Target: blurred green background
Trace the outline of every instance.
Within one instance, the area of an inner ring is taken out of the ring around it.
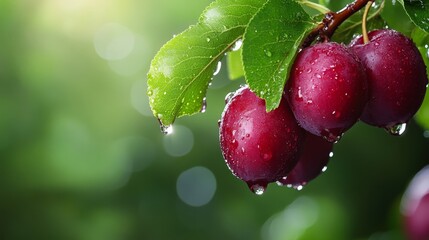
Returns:
[[[151,115],[146,94],[146,76],[151,59],[159,48],[171,37],[197,21],[199,14],[212,1],[206,0],[103,0],[49,0],[29,1],[0,0],[0,239],[81,239],[86,240],[147,239],[263,239],[271,240],[290,239],[403,239],[399,210],[401,196],[414,174],[429,162],[429,133],[412,122],[404,136],[392,138],[385,131],[358,123],[336,146],[328,171],[300,191],[270,185],[263,197],[256,196],[249,191],[244,183],[232,176],[225,165],[219,148],[217,122],[223,109],[225,95],[242,84],[243,80],[230,82],[225,68],[216,76],[207,96],[208,106],[206,113],[178,119],[172,135],[162,136],[156,119]]]

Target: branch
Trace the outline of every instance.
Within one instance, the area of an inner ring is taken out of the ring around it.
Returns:
[[[304,41],[302,48],[308,47],[319,37],[318,41],[325,41],[325,42],[329,41],[332,36],[338,27],[347,19],[352,15],[367,5],[367,3],[375,0],[355,0],[353,3],[349,4],[341,10],[337,12],[330,12],[326,13],[324,18],[320,24],[316,28],[312,30]]]

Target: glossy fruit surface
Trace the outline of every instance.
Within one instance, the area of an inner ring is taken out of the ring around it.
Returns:
[[[333,147],[333,143],[327,141],[321,137],[316,136],[310,133],[306,132],[304,138],[298,157],[298,162],[291,172],[286,177],[278,182],[284,185],[296,188],[302,187],[315,178],[325,170],[331,155]]]
[[[305,49],[299,53],[292,69],[290,78],[286,87],[286,91],[293,112],[300,126],[314,135],[325,137],[329,141],[334,142],[338,140],[344,132],[352,126],[357,121],[360,116],[368,98],[367,83],[365,72],[359,60],[346,46],[334,42],[316,44]]]
[[[361,60],[367,72],[370,96],[369,102],[363,112],[361,119],[368,124],[379,127],[390,128],[396,125],[408,122],[417,111],[421,105],[424,98],[428,81],[426,74],[426,68],[421,55],[412,41],[397,31],[384,29],[370,32],[369,37],[370,42],[364,45],[362,37],[356,38],[350,45],[352,49]]]
[[[265,102],[257,96],[246,87],[243,87],[235,92],[227,104],[221,118],[220,125],[220,143],[222,152],[226,163],[234,175],[246,182],[253,191],[258,191],[266,187],[268,183],[277,181],[286,175],[296,164],[299,147],[303,136],[303,132],[296,122],[286,100],[283,100],[278,108],[268,113],[266,111]]]
[[[402,212],[404,220],[405,229],[408,239],[415,240],[424,240],[429,239],[429,166],[427,166],[416,175],[411,182],[408,187],[406,191],[402,200],[401,207]]]

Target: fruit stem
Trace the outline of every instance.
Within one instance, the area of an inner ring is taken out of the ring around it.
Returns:
[[[322,13],[322,14],[326,14],[327,13],[332,11],[328,8],[320,4],[316,3],[306,0],[301,0],[300,3],[308,7],[316,10]]]
[[[314,40],[318,39],[318,41],[325,41],[325,42],[329,41],[331,37],[339,26],[352,15],[367,5],[371,1],[373,2],[374,0],[355,0],[354,2],[349,4],[341,10],[337,12],[333,12],[331,11],[325,14],[325,16],[321,23],[317,25],[317,27],[312,30],[302,44],[302,48],[310,46]]]
[[[367,4],[365,8],[364,15],[363,13],[362,27],[362,31],[364,44],[370,43],[369,42],[369,38],[367,28],[367,22],[368,14],[373,3],[373,2],[374,1],[370,0]]]

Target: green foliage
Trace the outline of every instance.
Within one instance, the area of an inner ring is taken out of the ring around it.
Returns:
[[[308,16],[312,3],[305,1],[273,0],[260,1],[256,0],[237,0],[233,1],[217,0],[210,5],[200,16],[199,22],[175,37],[162,47],[153,60],[148,75],[148,92],[151,108],[154,114],[164,126],[172,124],[176,118],[197,113],[205,108],[205,100],[207,89],[218,66],[218,62],[227,54],[228,77],[232,80],[244,77],[251,90],[266,102],[267,112],[277,108],[280,102],[285,84],[287,82],[292,64],[301,45],[306,38],[309,32],[315,28],[321,20],[321,15]],[[368,17],[368,30],[383,28],[387,25],[409,36],[417,27],[424,33],[429,32],[429,0],[377,1]],[[333,41],[348,43],[354,35],[361,34],[363,10],[361,10],[342,23],[332,37]],[[351,1],[345,0],[339,1],[318,1],[322,5],[319,10],[325,7],[337,11]],[[417,35],[411,36],[419,48],[427,46],[427,42],[419,40]],[[242,43],[242,48],[234,49],[236,42]],[[426,108],[424,104],[422,112]]]
[[[402,5],[403,4],[406,11],[409,16],[414,23],[422,29],[426,31],[427,32],[429,32],[429,0],[401,0]]]
[[[148,75],[148,93],[152,110],[155,115],[163,125],[171,125],[176,118],[185,115],[191,115],[201,111],[206,92],[218,62],[223,56],[243,34],[249,22],[254,15],[262,6],[264,2],[257,0],[218,0],[209,6],[200,17],[199,22],[174,38],[161,48],[152,62]]]
[[[243,40],[243,58],[246,80],[252,90],[260,97],[266,100],[267,111],[277,108],[280,102],[285,83],[288,78],[290,69],[300,46],[308,31],[312,30],[315,26],[308,14],[304,11],[300,5],[293,1],[285,0],[270,0],[258,13],[252,20],[246,30]]]

